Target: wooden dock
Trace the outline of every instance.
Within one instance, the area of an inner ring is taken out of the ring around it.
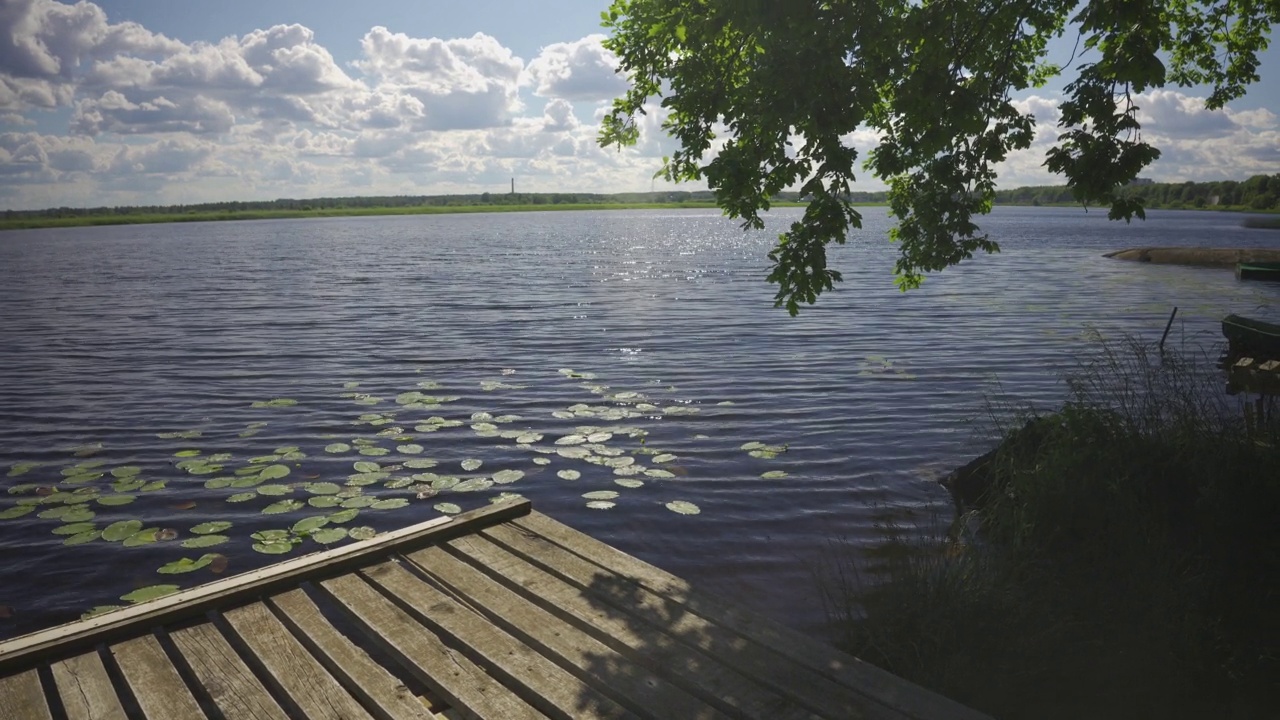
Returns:
[[[436,520],[191,589],[132,607],[0,643],[0,718],[10,720],[66,718],[73,720],[224,718],[400,719],[649,718],[678,720],[689,718],[975,719],[986,717],[753,613],[698,591],[686,582],[536,512],[523,500]]]

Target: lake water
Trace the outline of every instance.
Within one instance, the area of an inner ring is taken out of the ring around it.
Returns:
[[[221,562],[188,574],[158,575],[164,564],[214,551],[226,557],[226,575],[259,567],[282,557],[255,552],[250,534],[342,509],[277,504],[327,495],[352,505],[352,493],[409,502],[360,507],[358,518],[329,527],[390,529],[436,516],[439,502],[474,509],[502,492],[521,493],[540,510],[611,544],[811,632],[823,622],[809,570],[832,535],[873,549],[887,516],[927,525],[951,510],[934,477],[987,449],[981,417],[987,397],[1053,408],[1064,395],[1060,373],[1089,348],[1086,329],[1158,338],[1172,306],[1181,308],[1169,342],[1207,347],[1220,341],[1218,322],[1228,312],[1276,318],[1280,286],[1236,281],[1231,272],[1104,260],[1102,252],[1139,245],[1277,246],[1280,235],[1240,228],[1236,214],[1160,212],[1128,227],[1076,209],[999,208],[984,224],[1005,250],[931,277],[921,290],[902,295],[893,285],[884,211],[871,207],[857,240],[830,253],[845,282],[795,319],[773,308],[764,254],[798,209],[774,212],[766,232],[745,232],[713,211],[646,211],[380,217],[20,231],[0,236],[0,485],[21,492],[0,495],[0,512],[39,502],[29,514],[0,520],[0,607],[0,637],[66,621],[144,585],[212,580]],[[89,533],[132,518],[177,538],[131,547],[99,538],[67,547],[66,524]],[[525,473],[513,483],[419,499],[418,491],[506,470]],[[594,461],[557,454],[556,441],[580,428],[614,434],[589,451]],[[229,542],[204,549],[183,548],[195,525],[230,520]],[[347,486],[355,461],[394,465],[425,458],[370,485]],[[249,460],[288,467],[289,476],[256,483]],[[753,457],[740,446],[753,442],[787,447],[776,459]],[[613,509],[590,509],[584,493],[617,491]],[[667,509],[671,501],[693,502],[702,512],[686,516]],[[284,494],[226,501],[265,486]],[[415,408],[414,391],[448,403]],[[515,430],[544,436],[521,447]],[[308,538],[293,553],[322,547]]]

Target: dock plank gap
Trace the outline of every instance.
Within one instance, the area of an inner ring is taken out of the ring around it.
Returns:
[[[307,555],[95,617],[0,642],[0,719],[18,720],[54,718],[176,720],[203,718],[492,720],[626,718],[678,719],[990,720],[983,715],[739,606],[708,594],[685,581],[532,510],[528,500],[516,500],[408,527],[338,548]]]

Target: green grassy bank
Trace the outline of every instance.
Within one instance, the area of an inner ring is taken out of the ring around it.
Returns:
[[[199,211],[180,213],[152,213],[88,215],[65,217],[31,217],[11,219],[0,219],[0,230],[17,229],[158,223],[223,221],[383,215],[410,215],[433,214],[508,212],[606,210],[717,208],[714,202],[690,201],[689,202],[655,203],[505,204],[404,206],[400,207],[366,207],[221,211]],[[791,203],[778,203],[783,206]]]
[[[870,571],[856,569],[850,552],[835,552],[819,576],[843,646],[860,657],[999,718],[1271,718],[1280,704],[1280,422],[1261,423],[1221,390],[1222,378],[1210,359],[1166,354],[1133,343],[1122,351],[1112,347],[1071,377],[1072,400],[1058,412],[1011,427],[984,471],[977,509],[955,528],[922,542],[917,532],[898,527],[895,544]]]

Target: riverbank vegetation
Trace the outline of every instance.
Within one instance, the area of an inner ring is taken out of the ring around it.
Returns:
[[[1156,183],[1145,181],[1127,186],[1123,191],[1132,197],[1140,198],[1147,209],[1207,209],[1264,212],[1280,212],[1280,174],[1270,175],[1255,175],[1243,181],[1228,180],[1208,182]],[[1037,186],[995,191],[996,205],[1079,205],[1070,188],[1065,186]]]
[[[1261,426],[1240,400],[1223,394],[1221,375],[1210,358],[1166,353],[1132,342],[1122,350],[1113,345],[1070,377],[1071,399],[1058,413],[1011,425],[986,469],[979,505],[950,532],[925,543],[900,526],[887,561],[860,576],[848,553],[834,553],[820,577],[844,647],[863,659],[1000,718],[1247,718],[1271,716],[1280,696],[1280,422]]]

